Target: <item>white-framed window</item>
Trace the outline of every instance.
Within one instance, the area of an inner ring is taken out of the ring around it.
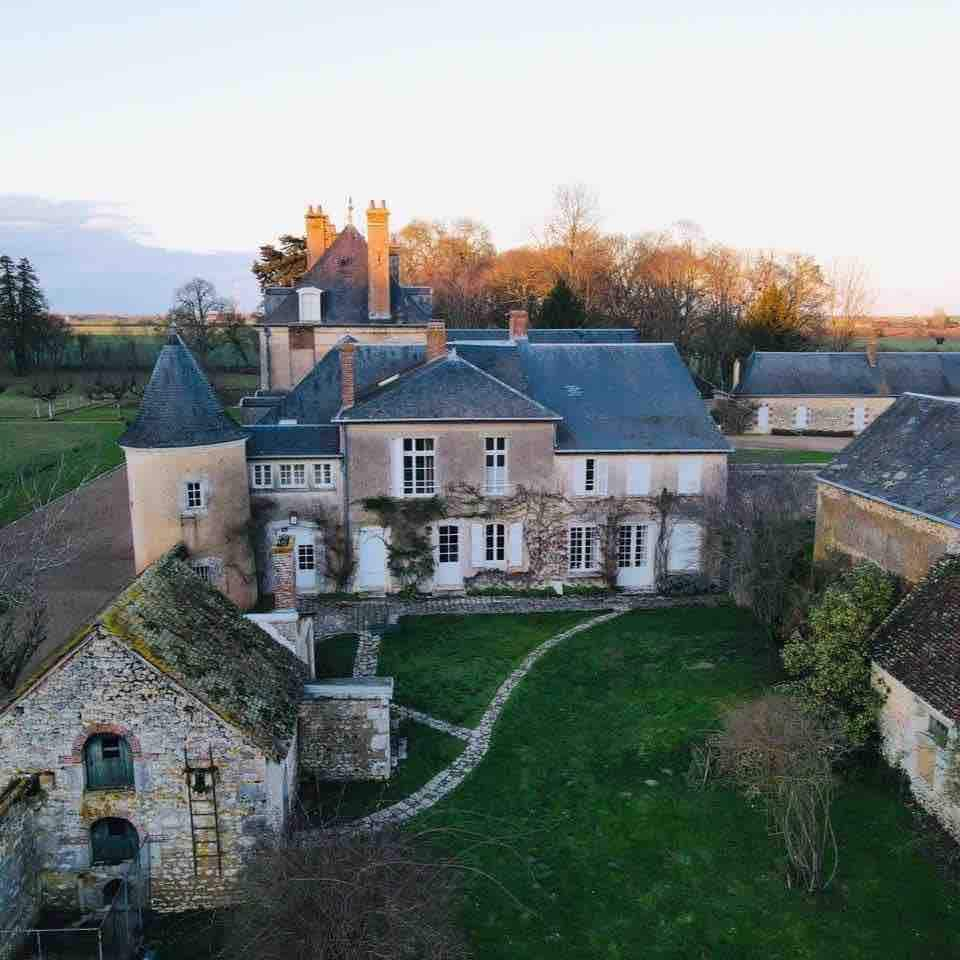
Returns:
[[[569,571],[591,571],[599,568],[599,532],[597,526],[577,525],[569,528],[568,557]]]
[[[689,495],[702,493],[702,459],[698,457],[684,457],[678,464],[678,482],[677,493]]]
[[[334,488],[335,484],[333,469],[333,464],[329,463],[319,463],[313,465],[314,481],[315,486],[325,488]]]
[[[297,291],[299,300],[299,318],[301,323],[314,323],[318,324],[322,322],[322,291],[317,288],[302,288]]]
[[[273,471],[272,464],[266,463],[256,463],[252,465],[252,486],[255,488],[268,488],[273,486]]]
[[[187,481],[184,485],[184,505],[187,510],[196,510],[203,509],[205,505],[205,498],[202,483],[199,481]]]
[[[805,405],[798,405],[794,411],[794,428],[799,430],[806,429],[809,423],[809,408]]]
[[[306,486],[306,468],[304,464],[287,464],[279,464],[279,483],[280,487],[295,488]]]
[[[457,525],[438,525],[438,562],[442,564],[447,563],[459,563],[459,529]]]
[[[608,461],[604,459],[595,457],[588,457],[575,462],[575,469],[574,490],[577,495],[586,496],[606,496],[608,489]]]
[[[642,567],[647,565],[649,556],[648,535],[648,527],[643,524],[630,525],[621,525],[618,530],[618,564],[619,568]]]
[[[504,437],[488,437],[484,438],[485,454],[484,479],[485,493],[493,495],[501,495],[507,493],[508,461],[508,439]]]
[[[420,438],[403,438],[402,443],[402,491],[404,496],[432,495],[436,493],[435,448],[434,438],[422,437]]]
[[[312,572],[316,570],[316,549],[314,544],[311,543],[297,544],[297,570],[305,572]]]
[[[596,458],[587,458],[584,467],[584,481],[583,488],[585,493],[592,493],[597,491],[598,477],[598,462]]]
[[[943,749],[947,748],[949,737],[949,729],[947,725],[943,723],[935,717],[931,715],[928,720],[928,733],[931,739],[938,748]]]
[[[506,557],[506,534],[505,523],[490,523],[485,525],[485,560],[489,563],[504,562]]]

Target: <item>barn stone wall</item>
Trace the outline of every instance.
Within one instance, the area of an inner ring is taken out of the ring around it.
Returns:
[[[832,433],[853,433],[855,429],[855,408],[864,407],[864,427],[868,426],[895,401],[897,397],[765,397],[751,396],[741,398],[755,406],[753,421],[747,433],[769,433],[776,430],[796,431],[795,418],[797,407],[803,404],[808,410],[806,431],[820,431]],[[769,409],[767,430],[761,430],[759,423],[759,409],[763,405]]]
[[[295,789],[288,772],[211,710],[125,646],[96,631],[79,643],[72,655],[46,674],[34,688],[0,713],[0,782],[45,770],[49,776],[43,813],[52,842],[44,855],[45,887],[55,900],[59,888],[68,900],[76,889],[76,874],[91,867],[90,828],[101,817],[119,817],[131,822],[148,851],[141,852],[141,864],[150,866],[153,907],[162,910],[186,909],[220,902],[250,851],[262,836],[284,827],[284,802]],[[195,876],[184,769],[184,746],[192,758],[207,758],[211,750],[217,770],[217,788],[223,857],[223,878],[218,872],[216,859],[203,859]],[[134,788],[87,790],[82,751],[88,737],[101,731],[125,736],[133,756]]]
[[[28,928],[33,925],[40,908],[40,875],[42,855],[39,818],[43,797],[37,777],[22,777],[11,781],[0,796],[0,960],[7,960],[15,955],[22,938],[16,935],[2,932],[20,928]]]
[[[888,571],[914,584],[926,575],[933,562],[945,554],[952,543],[960,542],[960,531],[945,524],[936,522],[839,489],[828,484],[818,483],[815,559],[822,562],[830,552],[836,551],[857,560],[872,560]]]
[[[393,680],[388,678],[357,678],[350,680],[334,680],[310,683],[305,686],[305,695],[300,707],[299,749],[301,770],[327,780],[375,780],[388,778],[391,772],[390,707],[393,691]]]

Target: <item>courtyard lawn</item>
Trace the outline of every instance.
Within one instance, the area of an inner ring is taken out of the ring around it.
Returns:
[[[483,836],[505,837],[514,854],[493,846],[468,852],[468,864],[490,872],[523,903],[519,905],[490,881],[471,881],[461,917],[478,960],[666,957],[717,960],[817,958],[938,958],[960,956],[960,905],[956,893],[918,853],[909,816],[887,778],[864,776],[843,786],[834,816],[840,844],[840,871],[832,888],[814,897],[784,887],[778,843],[767,835],[762,815],[728,790],[694,791],[686,782],[691,743],[700,739],[724,707],[756,694],[779,678],[778,661],[749,616],[731,607],[634,612],[571,638],[545,656],[515,691],[495,729],[491,752],[459,789],[411,826],[471,826]]]
[[[838,452],[829,452],[787,449],[746,449],[738,449],[730,455],[729,462],[733,464],[742,463],[799,464],[814,463],[812,464],[828,463],[837,456]]]
[[[36,490],[44,500],[57,496],[121,463],[124,457],[116,441],[125,429],[124,422],[69,422],[24,421],[20,422],[0,422],[0,450],[4,451],[0,470],[0,526],[28,512],[34,505],[30,496]]]
[[[356,634],[341,634],[322,638],[315,643],[315,666],[317,679],[346,678],[353,676],[353,669],[359,638]]]
[[[479,721],[501,683],[532,649],[553,635],[597,614],[579,611],[571,612],[515,615],[491,614],[469,616],[439,615],[401,618],[398,628],[385,634],[380,649],[378,675],[395,677],[395,701],[455,724],[473,726]]]
[[[300,787],[300,802],[311,821],[318,824],[335,819],[354,819],[390,805],[412,794],[457,759],[465,747],[464,741],[445,733],[411,721],[404,721],[399,725],[397,736],[407,740],[407,759],[401,761],[389,780],[385,782],[375,781],[343,784],[302,781]]]

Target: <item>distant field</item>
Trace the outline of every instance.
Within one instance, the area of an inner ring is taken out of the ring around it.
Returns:
[[[0,449],[4,450],[0,473],[0,525],[8,523],[35,507],[32,497],[37,494],[44,500],[57,496],[122,463],[122,452],[116,442],[125,428],[125,422],[65,422],[0,422]]]
[[[960,337],[947,338],[943,344],[938,346],[932,337],[909,338],[905,337],[884,337],[878,339],[878,348],[882,351],[929,351],[952,352],[960,351]],[[852,350],[865,350],[866,338],[859,338],[853,341]]]
[[[804,450],[782,449],[742,449],[734,452],[730,457],[730,462],[734,464],[739,463],[803,464],[808,463],[829,463],[838,453]]]

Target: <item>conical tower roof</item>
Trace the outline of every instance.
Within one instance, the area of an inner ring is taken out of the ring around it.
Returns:
[[[245,438],[248,434],[228,417],[209,382],[178,334],[171,332],[158,358],[145,391],[137,418],[119,440],[120,446],[135,448],[167,448],[188,447],[234,441]]]

